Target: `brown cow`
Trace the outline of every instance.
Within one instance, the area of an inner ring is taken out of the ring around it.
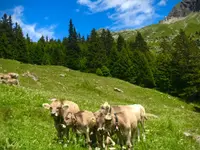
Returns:
[[[75,129],[77,133],[85,135],[86,139],[86,144],[88,144],[89,150],[93,148],[91,148],[91,143],[90,134],[95,131],[93,130],[95,127],[96,123],[96,119],[93,113],[89,111],[85,111],[87,110],[83,111],[80,111],[76,113],[68,113],[65,115],[64,116],[64,121],[66,126],[71,126]],[[63,106],[67,109],[68,107],[68,105]],[[65,127],[64,124],[63,127]]]
[[[53,98],[52,100],[51,98],[51,104],[45,103],[44,102],[43,106],[45,109],[49,109],[52,117],[53,117],[54,121],[54,125],[57,131],[58,140],[62,142],[63,142],[63,137],[65,133],[68,141],[69,139],[69,130],[70,126],[67,126],[64,130],[62,126],[62,125],[64,122],[64,120],[63,115],[69,113],[67,112],[71,112],[75,113],[79,111],[80,110],[78,105],[75,103],[74,102],[65,100],[63,101]],[[64,109],[63,105],[67,105],[66,104],[68,105],[68,110]]]

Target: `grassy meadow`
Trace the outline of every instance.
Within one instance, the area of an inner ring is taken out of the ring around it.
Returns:
[[[135,150],[196,150],[200,149],[200,145],[196,141],[191,138],[184,136],[183,132],[187,131],[191,133],[200,135],[200,113],[196,111],[194,106],[199,107],[194,104],[188,104],[176,98],[151,89],[147,89],[139,87],[118,79],[101,77],[94,74],[82,73],[82,72],[70,70],[64,67],[58,66],[41,66],[25,64],[11,60],[0,59],[0,72],[14,72],[19,73],[20,87],[0,84],[0,150],[8,149],[13,150],[58,150],[65,149],[70,150],[78,149],[83,150],[88,149],[82,146],[84,140],[77,145],[71,144],[63,146],[55,141],[56,135],[52,118],[51,118],[48,110],[46,110],[42,107],[42,103],[48,102],[48,99],[55,97],[71,100],[79,104],[80,108],[92,111],[98,110],[101,104],[106,101],[112,104],[128,104],[141,103],[146,109],[147,113],[151,113],[156,115],[160,118],[150,118],[146,121],[147,141],[138,143],[135,144]],[[35,74],[39,80],[35,81],[29,77],[21,76],[28,71]],[[120,93],[113,90],[116,86],[125,92]],[[62,73],[64,77],[60,76]]]

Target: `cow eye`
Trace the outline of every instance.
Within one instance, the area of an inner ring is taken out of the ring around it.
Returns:
[[[52,107],[50,107],[50,110],[52,110]]]

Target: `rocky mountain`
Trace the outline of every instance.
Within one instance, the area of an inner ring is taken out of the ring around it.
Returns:
[[[191,13],[192,12],[199,12],[200,10],[200,0],[182,0],[182,2],[178,3],[172,10],[169,14],[167,18],[168,19],[176,17],[176,18],[179,17],[184,17]]]
[[[183,29],[186,33],[188,35],[195,38],[195,34],[200,31],[200,27],[199,29],[200,23],[200,0],[182,0],[182,2],[178,3],[169,14],[168,16],[169,20],[167,17],[159,23],[157,24],[153,24],[136,30],[134,29],[124,30],[113,32],[112,33],[113,37],[116,39],[118,38],[119,34],[123,36],[126,40],[134,40],[138,30],[142,34],[145,39],[150,46],[151,49],[158,49],[159,42],[162,36],[163,37],[168,37],[169,40],[173,39],[179,32],[180,29]]]

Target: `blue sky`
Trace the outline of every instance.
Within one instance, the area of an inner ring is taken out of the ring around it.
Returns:
[[[0,13],[1,17],[4,13],[6,13],[12,16],[14,22],[18,22],[21,26],[25,35],[27,32],[33,41],[37,41],[42,35],[52,37],[57,39],[61,39],[68,35],[68,29],[69,19],[71,18],[78,32],[79,32],[83,35],[89,34],[92,28],[98,29],[103,28],[107,28],[113,31],[121,30],[126,29],[135,29],[139,28],[155,23],[167,16],[175,4],[181,1],[179,0],[56,0],[58,1],[52,0],[2,0],[0,7]]]

